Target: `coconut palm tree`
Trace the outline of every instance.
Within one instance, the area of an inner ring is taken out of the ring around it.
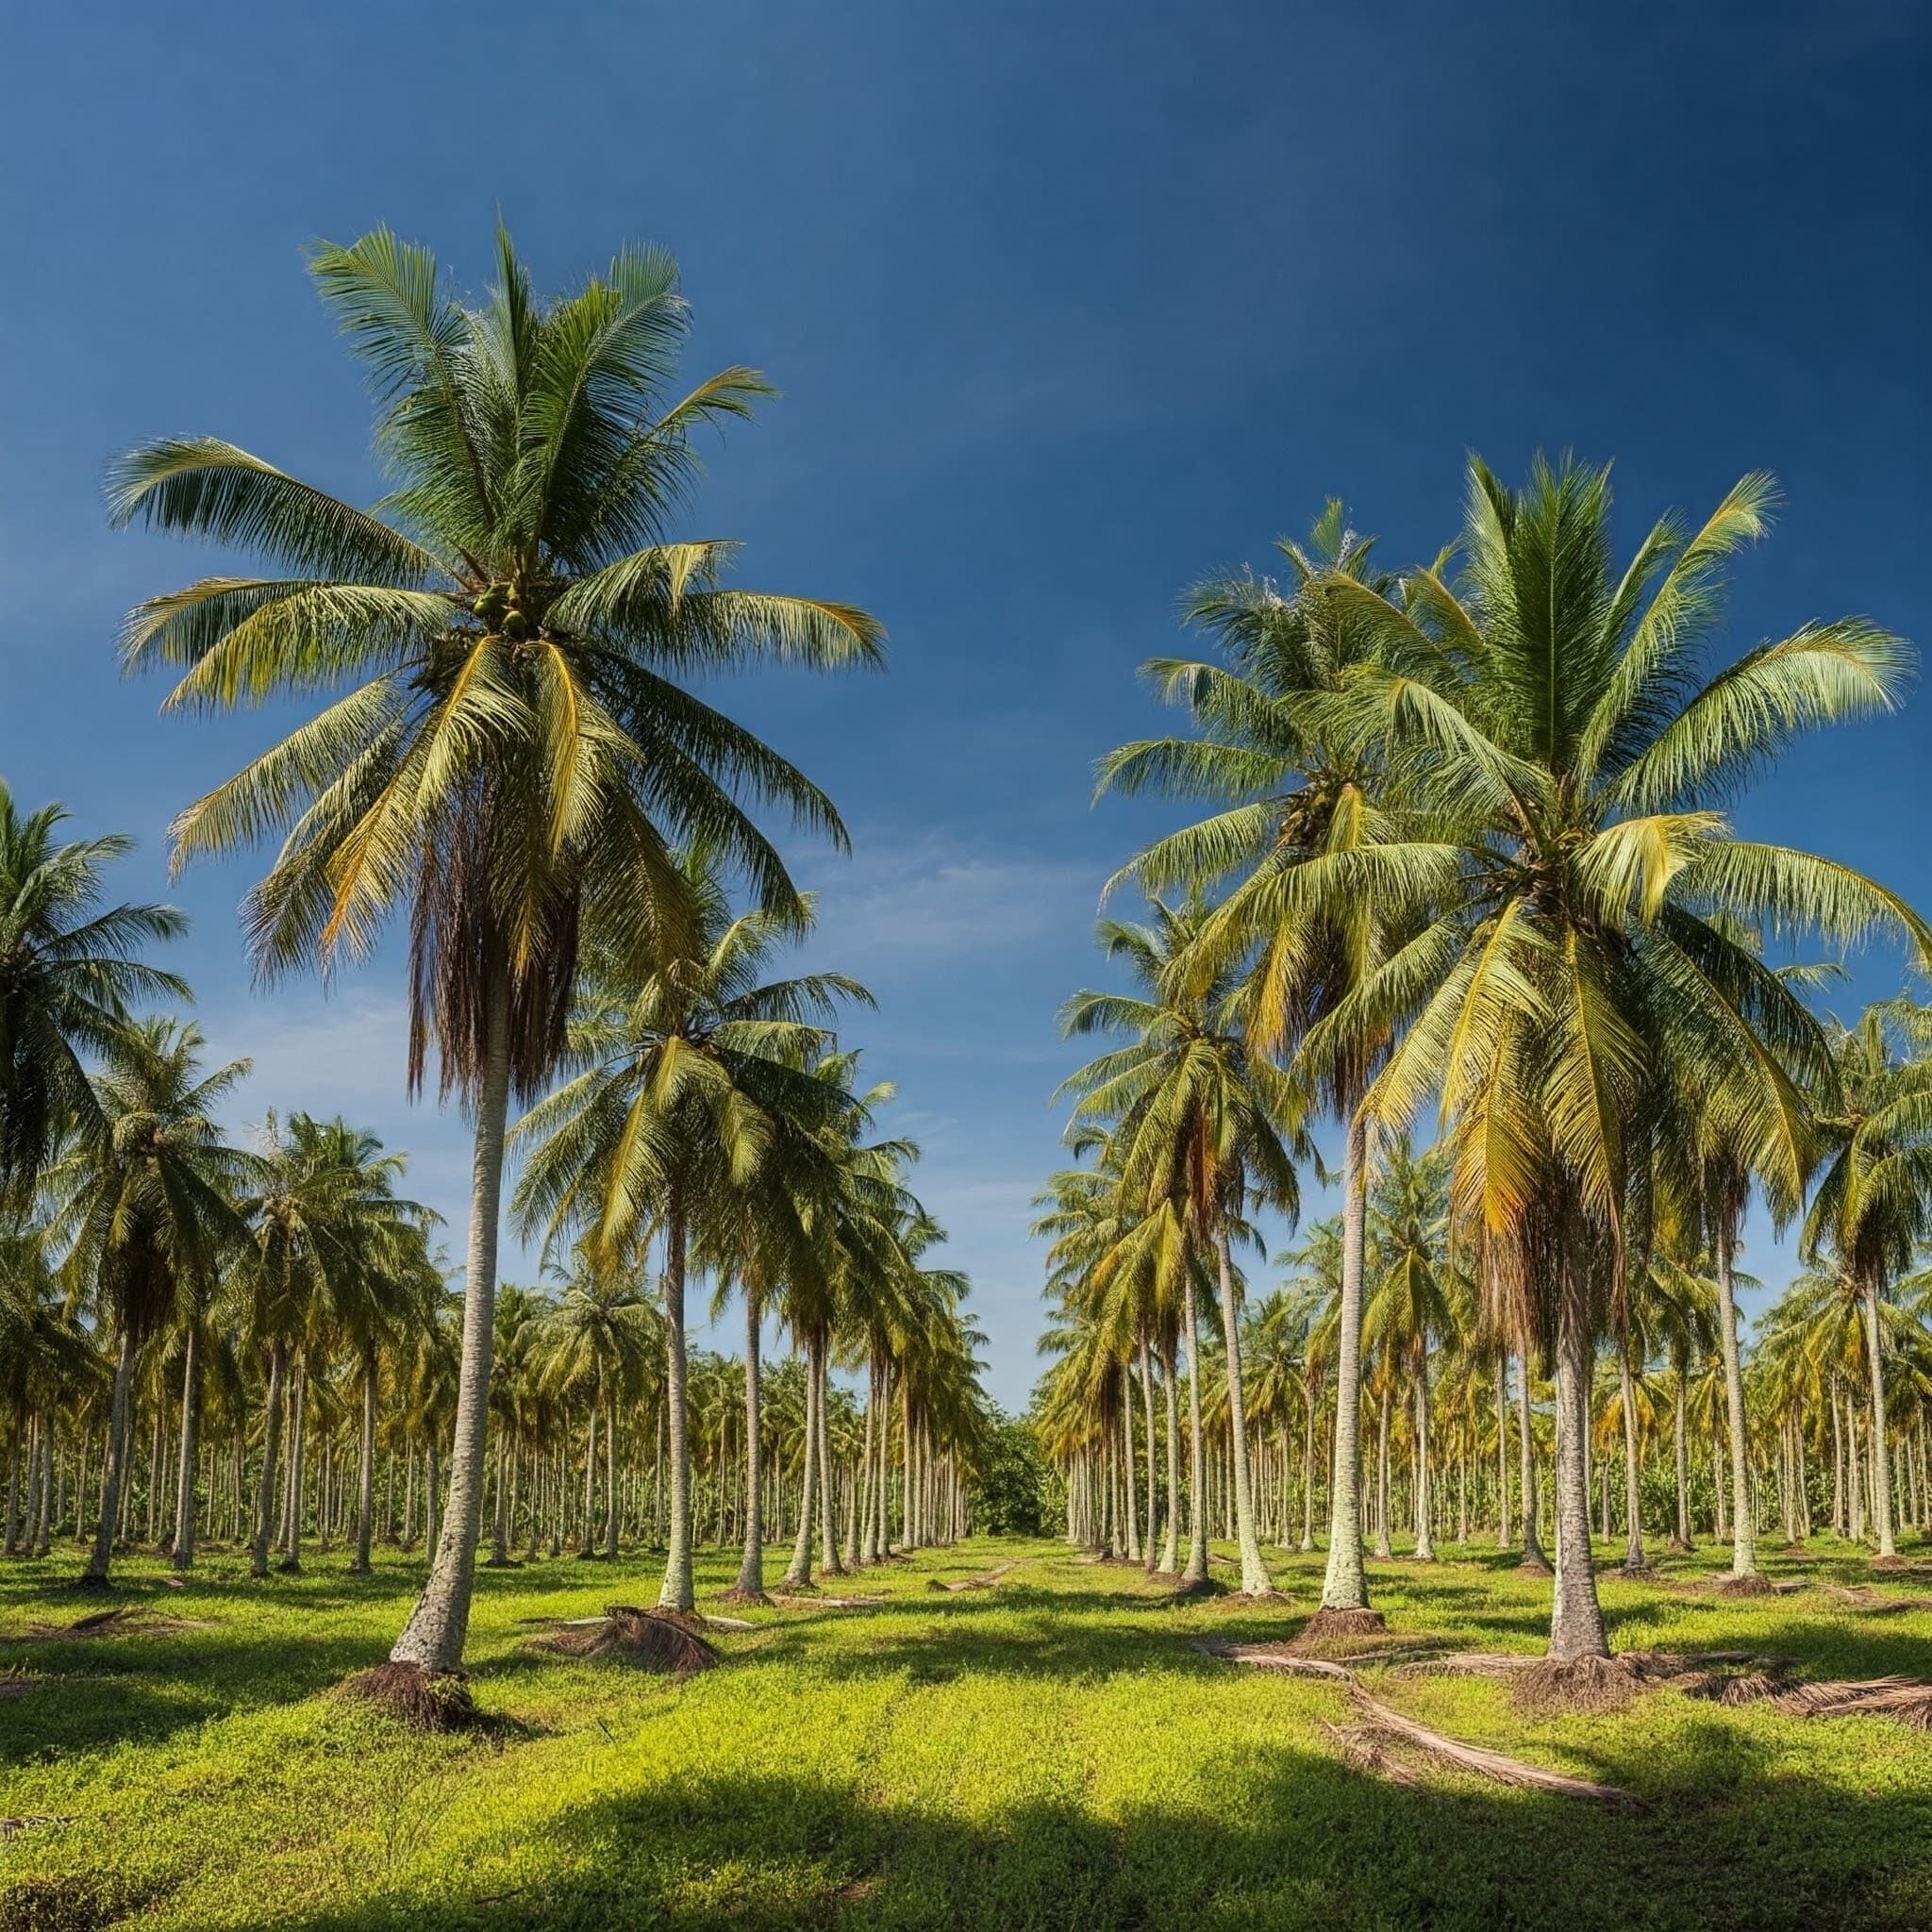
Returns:
[[[1155,659],[1143,669],[1166,700],[1187,706],[1196,735],[1130,743],[1101,761],[1099,788],[1214,801],[1224,809],[1146,848],[1121,875],[1150,891],[1197,887],[1237,871],[1241,876],[1208,930],[1206,968],[1221,973],[1244,947],[1257,950],[1250,1042],[1259,1052],[1293,1055],[1306,1030],[1382,958],[1414,914],[1390,891],[1393,874],[1377,874],[1378,891],[1284,905],[1278,884],[1305,860],[1384,837],[1390,774],[1376,746],[1360,734],[1328,733],[1311,699],[1335,691],[1374,645],[1374,634],[1330,589],[1338,577],[1379,592],[1393,583],[1373,561],[1374,541],[1349,527],[1341,502],[1331,498],[1305,541],[1279,541],[1286,581],[1249,575],[1203,582],[1191,594],[1186,614],[1221,646],[1223,664]],[[1385,1041],[1358,1028],[1309,1075],[1342,1123],[1342,1286],[1336,1342],[1338,1401],[1324,1610],[1363,1620],[1370,1611],[1361,1540],[1359,1408],[1368,1161],[1357,1103]]]
[[[1062,1029],[1072,1037],[1119,1035],[1127,1042],[1072,1074],[1058,1091],[1076,1095],[1075,1122],[1106,1122],[1118,1146],[1124,1197],[1146,1216],[1166,1208],[1214,1260],[1218,1275],[1224,1341],[1227,1355],[1229,1420],[1237,1530],[1245,1594],[1265,1594],[1272,1589],[1260,1551],[1252,1488],[1240,1352],[1238,1282],[1231,1251],[1250,1197],[1293,1215],[1300,1200],[1293,1157],[1304,1151],[1297,1094],[1275,1068],[1247,1048],[1232,975],[1190,987],[1181,963],[1208,915],[1198,894],[1175,909],[1155,900],[1149,925],[1105,920],[1099,929],[1104,951],[1127,966],[1140,990],[1132,995],[1079,991],[1062,1008]]]
[[[1863,1302],[1873,1449],[1872,1502],[1880,1557],[1895,1557],[1886,1383],[1885,1303],[1890,1290],[1910,1268],[1921,1243],[1932,1235],[1932,1009],[1898,999],[1873,1006],[1852,1028],[1840,1028],[1833,1044],[1843,1112],[1824,1124],[1832,1150],[1805,1223],[1803,1249],[1811,1261],[1832,1254]]]
[[[1901,934],[1932,958],[1932,931],[1894,895],[1846,867],[1790,848],[1739,840],[1718,806],[1798,729],[1892,708],[1907,668],[1904,646],[1862,618],[1813,625],[1715,665],[1705,656],[1728,557],[1765,527],[1770,479],[1747,476],[1695,534],[1665,518],[1621,573],[1612,566],[1607,471],[1538,460],[1520,493],[1473,461],[1460,579],[1419,570],[1390,596],[1338,573],[1328,588],[1375,632],[1376,657],[1323,703],[1330,729],[1380,744],[1391,762],[1425,769],[1427,818],[1411,834],[1297,867],[1285,901],[1348,897],[1387,877],[1441,912],[1311,1029],[1310,1048],[1407,1025],[1364,1101],[1370,1120],[1396,1125],[1439,1093],[1453,1158],[1452,1211],[1480,1255],[1484,1293],[1504,1333],[1553,1333],[1557,1388],[1557,1576],[1550,1652],[1559,1661],[1606,1654],[1591,1559],[1583,1455],[1593,1332],[1618,1289],[1628,1175],[1660,1112],[1703,1091],[1742,1122],[1799,1104],[1777,1057],[1809,1024],[1793,992],[1728,933],[1740,925],[1849,944],[1874,931]]]
[[[157,997],[189,1000],[187,984],[139,957],[146,945],[179,936],[187,922],[175,908],[146,903],[101,908],[105,869],[132,848],[125,835],[58,843],[55,835],[67,815],[58,804],[22,816],[5,781],[0,779],[0,1207],[19,1208],[30,1197],[63,1134],[75,1127],[99,1138],[108,1127],[85,1063],[111,1052],[131,1007]]]
[[[376,447],[394,488],[366,513],[216,438],[159,440],[121,458],[109,481],[113,518],[246,548],[275,574],[210,578],[141,605],[126,627],[125,661],[178,671],[171,708],[225,708],[350,688],[175,823],[176,863],[290,827],[272,871],[247,901],[250,947],[266,974],[362,955],[395,910],[409,908],[412,1085],[436,1047],[443,1092],[458,1091],[475,1114],[475,1144],[458,1416],[445,1537],[392,1661],[434,1672],[460,1665],[480,1518],[503,1148],[509,1093],[537,1097],[562,1049],[587,908],[610,937],[674,926],[679,883],[672,844],[701,835],[778,914],[797,907],[785,867],[739,801],[761,797],[841,841],[832,805],[787,761],[675,681],[767,658],[827,668],[879,661],[879,628],[851,606],[724,588],[730,543],[669,539],[695,475],[692,431],[745,415],[768,389],[751,370],[729,368],[678,398],[673,384],[690,317],[667,253],[631,247],[567,297],[539,297],[507,234],[499,232],[497,286],[480,308],[449,295],[433,257],[383,231],[312,254],[313,277],[366,369],[377,402]]]
[[[569,1234],[584,1240],[597,1266],[641,1252],[653,1230],[662,1229],[671,1457],[671,1541],[661,1596],[664,1607],[689,1610],[692,1603],[685,1308],[687,1261],[692,1223],[722,1190],[749,1185],[763,1165],[783,1115],[810,1119],[828,1091],[808,1065],[828,1043],[824,1024],[842,999],[870,1004],[866,990],[841,974],[812,974],[765,983],[760,977],[774,951],[808,931],[809,906],[733,913],[713,849],[696,846],[675,860],[677,918],[653,922],[655,941],[640,977],[624,973],[621,954],[606,955],[586,980],[568,1036],[567,1058],[584,1069],[519,1123],[516,1141],[529,1151],[511,1205],[520,1226],[550,1244]]]
[[[128,1024],[111,1041],[109,1060],[92,1081],[100,1134],[81,1137],[47,1176],[58,1225],[72,1235],[62,1269],[73,1292],[92,1303],[103,1331],[114,1337],[114,1373],[97,1535],[81,1585],[108,1589],[128,1458],[128,1402],[137,1349],[188,1301],[206,1301],[219,1281],[225,1258],[246,1240],[246,1224],[238,1202],[253,1173],[249,1157],[225,1143],[214,1113],[249,1069],[248,1060],[234,1060],[209,1073],[202,1065],[203,1036],[195,1025],[163,1018]],[[192,1324],[187,1388],[194,1391]]]

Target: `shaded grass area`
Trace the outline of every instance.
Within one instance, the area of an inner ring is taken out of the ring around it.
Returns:
[[[1202,1636],[1254,1642],[1292,1636],[1316,1603],[1320,1558],[1270,1555],[1291,1602],[1253,1606],[1224,1594],[1176,1604],[1129,1568],[1086,1564],[1058,1544],[976,1543],[866,1574],[878,1607],[743,1610],[756,1627],[715,1637],[724,1667],[682,1681],[532,1649],[536,1623],[653,1598],[649,1559],[481,1571],[471,1648],[478,1702],[500,1723],[473,1737],[417,1737],[329,1688],[380,1659],[421,1577],[421,1561],[389,1556],[364,1579],[313,1558],[308,1574],[253,1583],[222,1553],[181,1591],[162,1587],[158,1563],[129,1561],[118,1595],[185,1624],[88,1641],[25,1641],[25,1630],[99,1607],[58,1592],[74,1559],[0,1569],[0,1672],[26,1678],[25,1694],[0,1699],[0,1817],[51,1818],[0,1843],[0,1932],[14,1927],[1491,1927],[1918,1926],[1932,1923],[1932,1742],[1877,1719],[1812,1722],[1655,1690],[1612,1715],[1522,1717],[1497,1682],[1370,1670],[1378,1698],[1441,1731],[1640,1794],[1648,1808],[1629,1813],[1434,1774],[1408,1790],[1348,1767],[1323,1726],[1348,1718],[1341,1686],[1230,1668],[1190,1647]],[[1793,1657],[1807,1676],[1932,1675],[1932,1612],[1874,1613],[1818,1591],[1733,1601],[1687,1589],[1723,1566],[1707,1552],[1646,1583],[1605,1577],[1603,1598],[1619,1648],[1742,1649]],[[1371,1586],[1394,1632],[1480,1650],[1540,1650],[1550,1586],[1514,1574],[1509,1557],[1471,1548],[1434,1565],[1374,1564]],[[1823,1548],[1774,1572],[1837,1582],[1868,1580],[1857,1553]],[[717,1607],[736,1559],[713,1553],[701,1563],[700,1602]],[[995,1589],[948,1593],[928,1587],[1020,1559]],[[1932,1574],[1874,1578],[1889,1596],[1926,1592]]]

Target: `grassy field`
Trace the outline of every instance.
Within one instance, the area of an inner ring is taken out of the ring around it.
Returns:
[[[221,1554],[185,1591],[160,1587],[158,1565],[129,1561],[116,1597],[194,1625],[85,1641],[31,1640],[27,1628],[96,1607],[56,1590],[74,1559],[0,1571],[0,1669],[27,1687],[0,1700],[0,1816],[48,1818],[0,1845],[0,1927],[484,1926],[1435,1927],[1796,1927],[1932,1924],[1932,1740],[1878,1719],[1807,1721],[1655,1690],[1612,1716],[1521,1718],[1497,1682],[1380,1674],[1377,1695],[1440,1729],[1641,1794],[1647,1807],[1627,1811],[1430,1773],[1415,1790],[1349,1768],[1323,1725],[1347,1719],[1343,1688],[1229,1666],[1193,1651],[1191,1638],[1282,1638],[1300,1626],[1320,1580],[1313,1559],[1274,1557],[1289,1604],[1168,1603],[1131,1570],[1082,1563],[1060,1545],[977,1542],[866,1577],[891,1599],[877,1609],[757,1611],[757,1630],[720,1638],[725,1667],[682,1682],[532,1650],[529,1621],[652,1599],[652,1567],[552,1561],[482,1576],[471,1642],[480,1702],[502,1721],[489,1736],[423,1738],[328,1689],[382,1656],[420,1569],[391,1556],[366,1580],[320,1557],[305,1575],[254,1586]],[[1820,1590],[1740,1603],[1607,1580],[1603,1591],[1619,1647],[1742,1648],[1792,1655],[1818,1676],[1932,1675],[1932,1615],[1852,1608]],[[1432,1566],[1376,1565],[1373,1588],[1393,1628],[1489,1649],[1539,1649],[1548,1591],[1474,1549]],[[1864,1577],[1852,1553],[1818,1550],[1800,1573],[1823,1581]],[[994,1590],[941,1593],[929,1582],[1018,1560]],[[735,1560],[713,1554],[700,1574],[701,1604],[729,1583]]]

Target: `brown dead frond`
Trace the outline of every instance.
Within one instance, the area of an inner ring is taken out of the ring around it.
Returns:
[[[87,1641],[128,1634],[158,1635],[176,1631],[212,1627],[207,1621],[184,1619],[151,1610],[137,1604],[89,1613],[69,1624],[30,1624],[11,1641]]]
[[[1842,1680],[1796,1685],[1772,1699],[1774,1707],[1784,1714],[1807,1718],[1830,1718],[1863,1715],[1886,1718],[1919,1731],[1932,1730],[1932,1683],[1895,1675],[1873,1680],[1856,1681]]]
[[[994,1587],[1005,1575],[1017,1567],[1015,1562],[1009,1561],[999,1565],[987,1573],[954,1580],[930,1579],[928,1587],[935,1590],[956,1592]]]
[[[598,1620],[559,1625],[547,1635],[532,1640],[537,1646],[559,1655],[579,1658],[618,1660],[666,1674],[687,1675],[714,1667],[720,1656],[701,1634],[705,1619],[674,1611],[611,1605]]]
[[[1912,1611],[1932,1610],[1932,1597],[1905,1597],[1889,1595],[1868,1584],[1846,1586],[1826,1586],[1827,1595],[1848,1606],[1882,1615]]]
[[[1344,1761],[1353,1769],[1407,1789],[1421,1789],[1424,1781],[1414,1770],[1389,1752],[1385,1735],[1369,1725],[1340,1725],[1324,1723],[1319,1728],[1338,1748]]]

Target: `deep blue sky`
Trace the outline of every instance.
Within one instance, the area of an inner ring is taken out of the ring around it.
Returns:
[[[162,891],[165,821],[262,742],[268,721],[158,720],[158,687],[118,680],[112,641],[130,602],[214,567],[212,557],[104,528],[98,491],[111,451],[157,432],[217,432],[356,500],[375,494],[359,380],[306,285],[300,245],[389,223],[478,285],[499,206],[544,283],[561,285],[639,237],[675,250],[697,314],[691,370],[750,360],[786,394],[718,452],[691,531],[743,537],[742,581],[859,600],[891,626],[892,671],[870,681],[746,680],[729,701],[833,791],[857,834],[852,862],[800,854],[824,896],[824,954],[872,983],[885,1006],[860,1031],[928,1152],[921,1181],[974,1278],[998,1396],[1017,1405],[1036,1374],[1038,1258],[1024,1238],[1028,1198],[1056,1158],[1057,1002],[1095,974],[1087,941],[1099,883],[1160,815],[1089,800],[1091,759],[1154,723],[1133,667],[1177,643],[1175,594],[1204,571],[1255,560],[1339,492],[1395,562],[1433,553],[1453,533],[1467,447],[1513,475],[1538,445],[1615,459],[1626,535],[1669,504],[1702,511],[1747,467],[1774,468],[1789,498],[1778,533],[1738,574],[1738,639],[1854,609],[1923,639],[1928,509],[1932,20],[1921,7],[845,5],[59,8],[14,1],[0,26],[0,769],[25,802],[65,798],[81,828],[141,834],[125,890]],[[180,955],[217,1047],[258,1059],[246,1108],[342,1108],[417,1152],[417,1188],[461,1223],[462,1125],[404,1105],[393,954],[321,1000],[307,988],[251,993],[233,919],[246,868],[192,872],[174,891],[195,923]],[[1924,693],[1903,716],[1806,748],[1741,809],[1747,825],[1859,863],[1932,908]],[[1887,991],[1896,964],[1872,959],[1860,990]]]

